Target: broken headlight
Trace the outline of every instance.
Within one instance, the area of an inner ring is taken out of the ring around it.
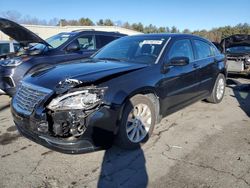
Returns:
[[[80,91],[74,91],[70,93],[65,94],[61,96],[54,98],[47,107],[49,109],[53,111],[72,110],[89,110],[101,104],[103,99],[104,93],[107,88],[102,88],[91,87],[87,88],[84,88]]]

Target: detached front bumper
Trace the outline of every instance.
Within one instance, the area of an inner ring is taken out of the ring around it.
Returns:
[[[73,140],[69,140],[65,138],[52,136],[52,134],[46,133],[40,133],[37,128],[41,122],[44,122],[45,114],[39,114],[35,111],[31,116],[27,117],[21,113],[17,112],[13,106],[13,100],[12,102],[11,109],[14,121],[17,128],[22,135],[35,142],[48,148],[62,153],[73,154],[77,154],[91,152],[105,148],[102,144],[103,142],[112,140],[111,138],[114,134],[116,127],[117,119],[119,110],[115,109],[110,109],[106,107],[102,107],[87,117],[86,121],[87,123],[87,128],[83,135],[78,138]]]

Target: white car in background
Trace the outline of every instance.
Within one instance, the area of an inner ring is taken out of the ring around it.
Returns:
[[[9,40],[10,41],[4,40],[0,40],[0,58],[3,55],[11,53],[18,51],[19,47],[20,47],[19,43],[15,42],[17,41]]]

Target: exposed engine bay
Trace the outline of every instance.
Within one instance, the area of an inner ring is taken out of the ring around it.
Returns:
[[[227,55],[227,62],[228,68],[228,72],[239,72],[239,73],[241,72],[250,73],[250,55]]]
[[[20,48],[17,52],[7,53],[9,54],[4,54],[0,56],[0,63],[4,65],[11,66],[18,65],[25,61],[29,60],[32,57],[30,56],[34,56],[42,54],[47,51],[48,51],[48,49],[45,45],[41,44],[37,44],[33,46],[31,45],[27,47],[24,47]],[[40,48],[35,48],[38,47]]]
[[[250,35],[242,34],[235,34],[237,35],[232,35],[226,38],[222,39],[220,45],[226,55],[227,59],[227,69],[229,73],[237,73],[250,74]]]

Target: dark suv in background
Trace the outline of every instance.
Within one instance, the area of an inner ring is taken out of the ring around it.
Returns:
[[[110,42],[126,35],[114,32],[106,32],[90,30],[76,30],[76,31],[60,33],[46,40],[42,39],[31,31],[16,23],[6,19],[0,18],[0,30],[4,33],[8,35],[15,40],[20,43],[23,48],[16,53],[6,57],[6,59],[0,61],[0,94],[7,94],[11,96],[16,92],[16,88],[19,84],[20,80],[26,75],[34,72],[40,69],[45,69],[56,64],[61,63],[67,62],[73,60],[90,57],[94,53],[101,48]]]

